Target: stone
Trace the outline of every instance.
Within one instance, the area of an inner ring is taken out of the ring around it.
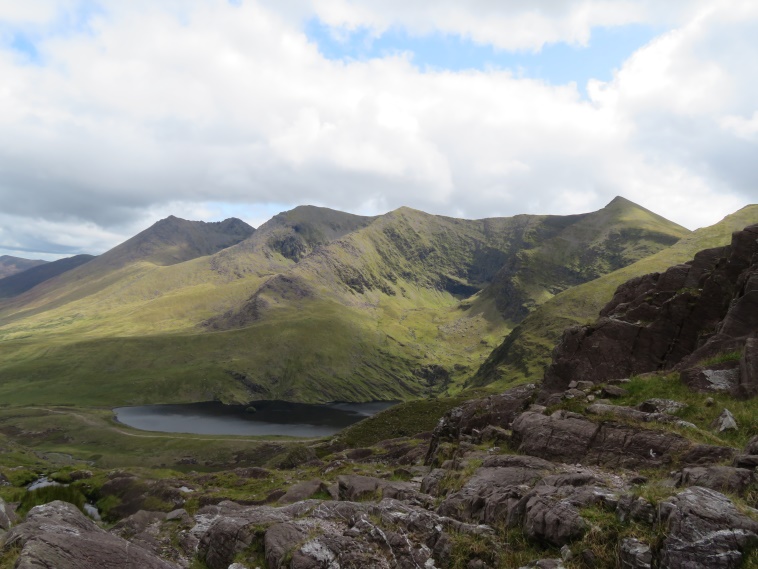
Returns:
[[[628,391],[620,387],[612,385],[607,385],[602,387],[601,392],[601,396],[605,398],[610,398],[610,399],[623,397],[627,395]]]
[[[526,384],[507,390],[501,394],[473,400],[453,409],[442,418],[433,432],[424,464],[431,465],[437,462],[437,455],[440,444],[445,441],[457,440],[463,435],[470,435],[474,429],[480,431],[489,425],[508,429],[516,416],[528,406],[537,392],[537,387],[533,384]]]
[[[634,538],[624,538],[619,545],[619,569],[651,569],[653,560],[653,553],[649,545]]]
[[[581,537],[589,526],[580,515],[576,507],[567,501],[557,500],[553,496],[542,494],[535,494],[527,501],[524,515],[523,530],[526,536],[532,539],[544,541],[559,547]]]
[[[713,422],[712,427],[716,429],[718,433],[728,430],[737,430],[738,428],[736,421],[731,413],[728,409],[724,409],[719,417]]]
[[[32,508],[23,523],[13,528],[7,535],[3,546],[5,550],[15,547],[21,549],[15,565],[16,569],[37,569],[41,567],[54,567],[58,569],[78,569],[84,567],[97,567],[105,569],[119,569],[127,567],[150,569],[178,569],[178,566],[161,559],[137,545],[104,531],[72,505],[60,500]]]
[[[386,481],[378,478],[372,477],[353,475],[343,475],[338,478],[340,499],[349,501],[372,500],[377,500],[381,498],[381,489],[386,485]]]
[[[329,495],[328,487],[322,480],[314,479],[315,480],[306,481],[298,483],[289,488],[284,495],[277,500],[279,504],[288,504],[305,500],[310,498],[319,493],[325,495]]]
[[[656,519],[656,510],[650,502],[641,497],[636,497],[630,494],[626,494],[620,498],[616,511],[619,521],[624,522],[631,520],[644,523],[649,525],[653,525]]]
[[[668,399],[654,398],[645,401],[637,405],[638,410],[648,413],[663,413],[671,415],[681,410],[686,407],[686,404],[674,400]]]
[[[550,416],[525,412],[518,417],[512,426],[513,442],[519,452],[546,459],[573,463],[594,464],[609,467],[659,467],[670,463],[675,456],[690,448],[691,444],[685,438],[673,433],[655,431],[608,422],[597,424],[580,415],[563,411],[559,411]]]
[[[744,494],[755,481],[753,470],[724,466],[711,466],[709,467],[692,467],[683,469],[681,481],[681,486],[700,486],[721,492],[726,492],[740,495]]]
[[[546,370],[539,402],[558,392],[564,392],[577,377],[597,384],[650,372],[670,370],[682,371],[683,380],[687,381],[693,368],[694,380],[704,382],[709,388],[733,390],[736,385],[748,396],[755,385],[754,358],[747,356],[739,367],[733,364],[697,369],[698,362],[717,354],[741,348],[758,329],[758,244],[755,239],[758,227],[751,226],[733,234],[731,245],[699,252],[691,262],[671,267],[662,273],[654,273],[633,279],[619,286],[610,302],[601,310],[599,319],[589,326],[574,326],[566,329],[554,351],[552,364]]]
[[[581,381],[577,381],[576,389],[580,390],[585,391],[593,389],[595,385],[593,381],[587,381],[583,380]]]
[[[566,390],[563,394],[563,398],[569,400],[576,399],[585,400],[587,395],[584,391],[575,388]]]
[[[748,442],[744,450],[745,454],[752,455],[758,455],[758,435],[751,438]]]
[[[507,520],[525,493],[524,488],[528,489],[544,476],[545,471],[540,468],[526,468],[518,466],[508,467],[479,467],[460,490],[449,495],[440,505],[437,510],[440,515],[447,516],[466,521],[490,524]]]
[[[706,567],[714,569],[735,569],[741,566],[744,551],[758,540],[758,523],[748,515],[739,511],[727,497],[720,493],[706,488],[692,487],[673,497],[661,502],[659,506],[659,519],[667,535],[660,552],[661,567]],[[758,511],[753,510],[752,515],[758,515]]]
[[[735,467],[753,470],[758,467],[758,455],[739,455],[734,458],[733,463]]]
[[[480,443],[486,442],[497,443],[502,443],[510,440],[510,433],[503,428],[492,425],[488,425],[482,430],[477,439]]]
[[[562,559],[542,559],[540,560],[533,561],[526,565],[518,569],[566,569]]]

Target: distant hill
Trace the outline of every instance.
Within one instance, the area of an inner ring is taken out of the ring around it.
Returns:
[[[500,387],[507,384],[541,379],[546,365],[550,363],[551,352],[564,329],[570,326],[594,321],[602,308],[612,297],[617,287],[633,277],[665,270],[671,266],[688,261],[700,250],[730,244],[732,233],[758,222],[758,205],[750,205],[727,217],[715,225],[697,230],[671,247],[644,258],[635,263],[591,281],[568,290],[545,303],[530,314],[517,326],[491,354],[467,384],[476,388],[490,384]]]
[[[87,401],[98,404],[161,401],[282,399],[300,401],[404,399],[459,389],[497,344],[528,314],[560,292],[669,247],[689,231],[619,197],[598,212],[567,216],[526,215],[478,220],[455,219],[402,208],[380,216],[366,217],[306,205],[276,216],[257,230],[226,222],[221,236],[209,231],[221,226],[169,218],[95,259],[0,304],[0,338],[9,349],[0,354],[0,396],[11,393],[15,401]]]
[[[41,283],[82,265],[96,258],[91,255],[78,255],[72,257],[66,258],[36,266],[0,280],[0,299],[16,296],[36,286]]]
[[[237,218],[230,218],[220,222],[189,221],[172,216],[157,222],[149,228],[100,256],[93,266],[115,268],[137,261],[142,261],[164,266],[172,265],[203,256],[209,255],[236,244],[252,235],[255,229]]]
[[[0,256],[0,279],[2,279],[27,270],[31,268],[45,264],[48,261],[40,260],[32,260],[6,255]]]

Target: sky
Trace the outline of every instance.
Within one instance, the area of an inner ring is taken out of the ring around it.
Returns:
[[[257,227],[278,212],[306,203],[372,216],[406,205],[434,214],[471,218],[533,214],[567,214],[598,210],[619,194],[690,229],[705,226],[758,199],[758,2],[747,0],[311,0],[0,0],[0,254],[50,260],[78,253],[100,254],[167,215],[210,221],[236,216]]]

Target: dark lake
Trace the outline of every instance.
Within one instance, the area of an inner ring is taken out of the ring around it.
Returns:
[[[212,435],[235,435],[262,436],[281,435],[299,437],[319,437],[331,435],[346,427],[393,405],[398,402],[344,403],[336,403],[320,405],[292,403],[277,401],[260,401],[247,405],[224,405],[218,402],[122,407],[114,409],[117,421],[141,430]]]

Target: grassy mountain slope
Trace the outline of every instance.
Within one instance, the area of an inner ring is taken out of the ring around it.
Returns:
[[[600,310],[611,298],[619,285],[636,276],[664,270],[673,265],[688,261],[701,249],[729,245],[732,233],[758,221],[758,205],[751,205],[740,210],[712,226],[699,229],[670,247],[628,266],[566,291],[547,302],[532,313],[506,337],[467,384],[479,387],[490,384],[496,387],[515,382],[541,379],[545,366],[549,363],[551,352],[566,327],[595,320]]]
[[[122,246],[83,266],[0,305],[0,339],[8,349],[0,357],[0,396],[21,402],[137,403],[151,401],[286,399],[303,401],[401,399],[457,388],[520,319],[498,308],[509,303],[488,290],[503,268],[518,257],[522,269],[515,272],[519,302],[534,307],[570,283],[595,274],[575,270],[560,283],[548,282],[561,272],[560,257],[550,257],[550,249],[563,242],[576,258],[593,248],[596,272],[630,261],[677,240],[686,231],[628,202],[615,201],[602,211],[574,216],[525,216],[480,220],[457,220],[403,208],[372,219],[321,208],[301,207],[274,217],[247,238],[214,254],[178,262],[170,235],[162,238],[170,256],[159,247]],[[629,220],[626,234],[613,229],[625,215]]]
[[[6,255],[0,256],[0,279],[2,279],[24,271],[37,266],[47,263],[47,261],[39,260],[32,260]]]
[[[77,255],[75,256],[66,258],[36,266],[11,276],[4,278],[0,280],[0,298],[7,298],[19,295],[27,291],[41,283],[80,266],[96,258],[91,255]]]
[[[691,232],[621,197],[616,197],[606,207],[589,215],[560,218],[554,221],[566,225],[561,231],[531,248],[526,248],[500,270],[482,298],[495,300],[498,310],[508,319],[520,321],[536,307],[564,290],[614,271],[671,245]]]

